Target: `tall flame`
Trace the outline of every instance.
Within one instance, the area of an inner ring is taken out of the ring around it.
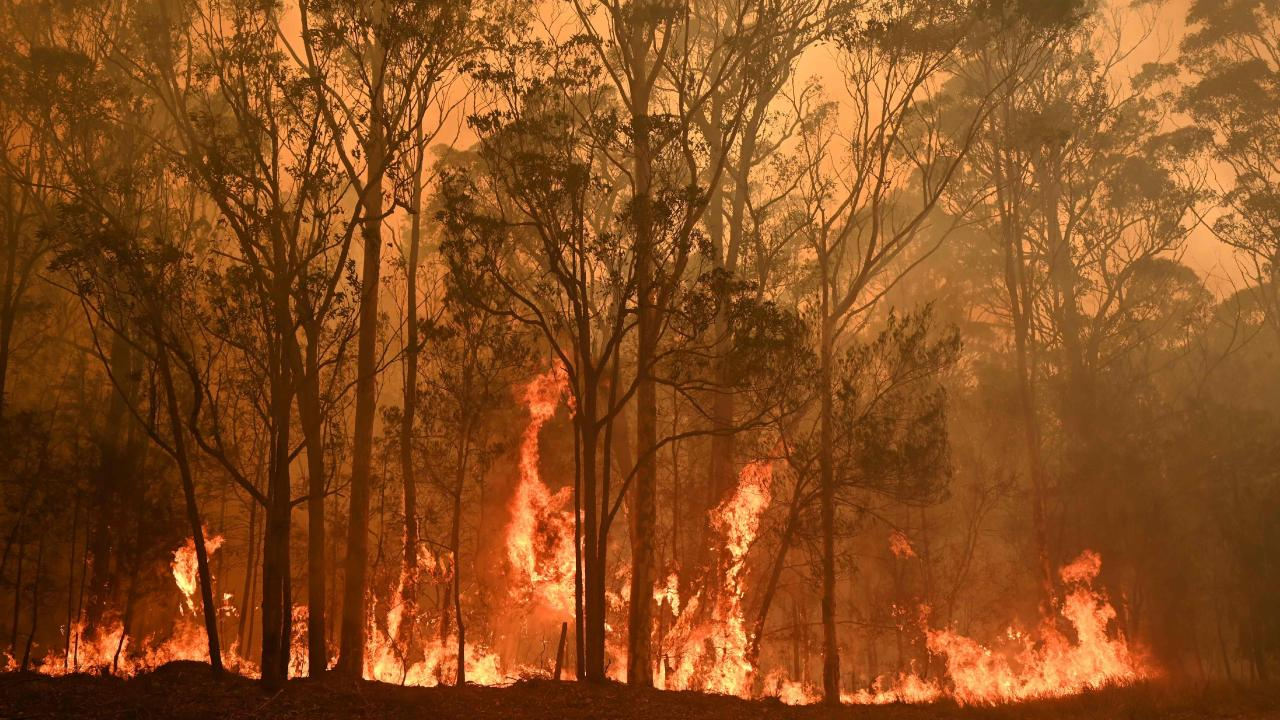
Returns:
[[[175,582],[185,598],[185,604],[188,612],[195,612],[195,595],[199,587],[199,580],[197,556],[194,538],[187,538],[186,542],[174,552],[171,567]],[[209,535],[206,530],[204,542],[206,554],[211,555],[222,546],[224,539],[221,535]]]
[[[1126,685],[1151,676],[1153,672],[1128,646],[1122,634],[1109,635],[1107,627],[1116,616],[1115,608],[1091,585],[1101,569],[1101,558],[1093,551],[1087,551],[1060,570],[1060,577],[1070,588],[1059,612],[1074,631],[1075,641],[1065,636],[1049,618],[1041,623],[1039,643],[1010,629],[1008,635],[1015,649],[1003,652],[988,648],[949,629],[930,631],[927,635],[929,651],[946,657],[947,671],[955,688],[950,693],[961,704],[990,704],[1048,697],[1060,697],[1110,685]]]
[[[1073,630],[1074,640],[1059,630],[1053,617],[1042,618],[1038,639],[1010,628],[1005,632],[1006,642],[999,647],[990,647],[950,629],[925,629],[926,645],[930,653],[945,658],[946,679],[924,679],[914,672],[878,678],[869,689],[842,694],[842,701],[851,704],[920,703],[947,697],[962,705],[993,705],[1042,698],[1063,697],[1111,685],[1124,686],[1155,676],[1155,670],[1128,645],[1122,633],[1108,634],[1108,626],[1117,614],[1104,595],[1091,587],[1102,566],[1099,554],[1087,550],[1060,570],[1060,576],[1069,589],[1058,613]],[[799,704],[819,701],[821,695],[811,687],[793,683],[780,674],[765,686],[784,701]],[[927,608],[922,608],[921,625],[927,621]]]
[[[567,508],[571,500],[571,488],[566,487],[553,494],[542,480],[539,468],[539,433],[542,427],[555,413],[561,398],[567,390],[567,375],[563,367],[556,363],[550,370],[530,381],[523,396],[531,418],[522,438],[519,466],[520,478],[510,507],[511,519],[507,531],[507,559],[512,571],[512,591],[520,600],[529,600],[560,617],[571,617],[574,611],[574,585],[575,565],[573,515]]]
[[[928,628],[928,606],[921,606],[918,620],[929,653],[944,660],[945,672],[926,678],[913,671],[877,678],[870,688],[842,694],[841,701],[851,704],[922,703],[948,698],[962,705],[987,705],[1070,695],[1109,685],[1127,685],[1156,674],[1119,632],[1108,632],[1117,612],[1093,584],[1102,569],[1100,555],[1088,550],[1059,571],[1066,591],[1055,616],[1042,618],[1035,636],[1009,628],[999,645],[985,645],[950,628]],[[753,697],[758,669],[750,658],[751,637],[743,614],[748,556],[772,497],[773,464],[758,460],[743,467],[733,493],[710,513],[716,566],[689,598],[680,598],[680,576],[674,571],[648,591],[672,626],[659,638],[654,679],[658,687]],[[529,383],[523,396],[530,415],[520,446],[519,481],[510,505],[511,517],[506,533],[512,597],[524,606],[569,619],[574,613],[574,532],[569,487],[553,494],[540,477],[539,431],[554,415],[567,390],[567,374],[558,365]],[[195,612],[199,581],[194,540],[189,538],[173,552],[172,576],[184,599],[169,637],[132,642],[119,615],[110,614],[89,633],[82,618],[67,629],[69,651],[51,650],[37,669],[42,673],[107,672],[128,677],[174,660],[208,661],[205,628]],[[402,577],[378,623],[377,598],[369,602],[364,678],[398,684],[428,686],[455,681],[457,662],[457,636],[406,641],[398,636],[406,577]],[[506,683],[512,675],[546,671],[510,665],[482,642],[467,643],[466,681],[487,686]],[[763,692],[789,704],[813,703],[821,698],[816,689],[777,670],[763,676]],[[306,608],[294,607],[289,673],[293,677],[307,674]],[[448,559],[423,556],[418,571],[446,584],[453,570]],[[611,629],[606,628],[611,677],[622,677],[626,652]],[[906,535],[896,530],[889,535],[889,551],[901,562],[920,558]],[[618,568],[622,591],[607,593],[611,609],[620,613],[633,593],[625,566]],[[224,665],[247,676],[259,675],[256,666],[240,657],[234,643],[224,655]],[[212,556],[224,542],[220,535],[206,535],[206,551]],[[219,613],[236,614],[228,592]]]
[[[749,697],[755,669],[748,658],[749,638],[742,605],[747,554],[758,534],[760,519],[771,500],[772,464],[759,460],[742,468],[735,492],[712,511],[710,523],[718,538],[717,549],[722,551],[708,619],[697,623],[702,597],[701,591],[688,601],[682,614],[677,601],[670,606],[677,619],[663,653],[676,662],[670,675],[660,666],[658,676],[662,685],[669,689],[698,690]],[[669,579],[664,594],[674,596],[675,587]]]

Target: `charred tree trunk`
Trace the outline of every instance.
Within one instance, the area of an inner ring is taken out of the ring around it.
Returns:
[[[605,597],[604,590],[605,558],[602,537],[602,522],[599,516],[600,502],[600,491],[597,472],[598,430],[595,425],[596,410],[594,398],[589,393],[580,412],[583,418],[582,473],[583,539],[583,617],[582,621],[584,666],[582,670],[583,680],[602,682],[605,678]]]
[[[418,589],[418,555],[419,533],[416,512],[416,477],[413,448],[413,428],[416,416],[418,363],[417,280],[421,242],[421,219],[423,152],[420,129],[417,138],[419,156],[415,165],[409,212],[411,217],[410,244],[406,268],[406,344],[404,352],[404,390],[399,442],[404,520],[402,579],[402,617],[397,640],[401,646],[407,648],[412,645],[417,617]],[[456,554],[454,572],[458,572]],[[461,678],[462,663],[459,659],[459,670]],[[457,622],[461,634],[461,617]]]
[[[363,196],[363,254],[360,292],[355,413],[347,540],[339,662],[336,670],[347,677],[360,678],[363,669],[365,636],[366,578],[368,567],[368,521],[372,467],[373,434],[376,411],[377,334],[383,215],[383,186],[386,158],[384,131],[385,122],[381,83],[384,60],[382,47],[374,45],[370,77],[375,78],[370,105],[369,135],[364,145],[367,167]]]
[[[312,321],[307,328],[307,341],[302,382],[298,399],[298,409],[307,450],[308,474],[308,547],[307,601],[308,675],[314,677],[324,672],[328,666],[328,650],[326,636],[326,522],[325,499],[327,475],[324,436],[324,416],[321,405],[318,349],[320,330]]]
[[[456,626],[457,640],[456,644],[457,652],[456,685],[463,686],[466,682],[465,658],[466,654],[465,623],[462,613],[461,598],[461,535],[462,501],[466,475],[466,449],[460,449],[460,461],[454,487],[452,515],[450,533],[450,549],[452,560],[451,602]],[[465,437],[468,433],[464,432],[463,446],[467,445]]]
[[[20,238],[18,224],[18,212],[11,212],[17,208],[10,207],[8,215],[12,225],[7,230],[3,285],[0,289],[0,419],[5,416],[10,360],[12,352],[12,338],[17,316],[19,299],[16,287],[17,283],[18,250]],[[12,180],[6,177],[0,183],[9,203],[13,203],[16,194]]]
[[[128,407],[133,400],[124,393],[133,394],[139,380],[132,348],[122,336],[114,334],[111,341],[110,371],[119,381],[119,387],[113,387],[98,442],[102,460],[95,474],[92,501],[93,522],[88,529],[91,560],[88,594],[85,611],[86,635],[92,636],[110,604],[112,596],[118,585],[118,573],[111,559],[119,538],[112,522],[120,519],[116,506],[119,495],[119,481],[131,471],[134,459],[126,436]]]
[[[240,653],[245,656],[250,654],[247,629],[253,603],[254,590],[253,582],[257,564],[254,560],[257,556],[257,513],[258,503],[252,498],[249,503],[249,513],[247,535],[246,565],[237,632],[237,637],[240,643]]]
[[[638,82],[632,86],[632,101],[637,110],[632,117],[635,150],[633,211],[636,229],[635,247],[638,309],[636,416],[636,463],[631,510],[633,523],[631,540],[632,554],[631,602],[629,606],[627,683],[636,686],[652,686],[651,638],[653,610],[652,588],[655,578],[653,539],[656,532],[656,485],[657,409],[654,358],[657,348],[659,318],[656,302],[657,287],[653,223],[651,215],[652,154],[648,113],[648,88]]]
[[[20,622],[22,581],[24,565],[24,558],[26,545],[25,541],[19,540],[16,575],[14,587],[12,619],[11,620],[10,636],[8,644],[11,656],[17,656],[18,629]]]
[[[835,611],[835,482],[834,469],[833,406],[834,320],[830,314],[829,259],[825,253],[820,253],[822,280],[822,300],[820,336],[820,446],[819,450],[821,535],[822,539],[821,562],[822,583],[821,608],[823,631],[823,683],[825,704],[836,705],[840,702],[840,666]]]
[[[40,601],[40,588],[44,566],[43,560],[45,547],[45,538],[43,532],[38,542],[34,582],[32,588],[32,598],[30,627],[21,662],[21,671],[26,672],[30,665],[31,652],[38,625]]]
[[[75,632],[76,608],[76,554],[79,524],[80,491],[77,487],[73,504],[72,519],[72,530],[68,554],[66,633],[64,647],[64,671],[67,667],[71,654],[72,636]]]
[[[289,425],[291,398],[289,374],[278,353],[273,366],[274,374],[272,392],[272,451],[263,542],[262,591],[262,679],[265,686],[272,689],[282,687],[287,677],[289,658],[289,641],[292,610],[289,595],[289,543],[291,502]]]
[[[182,415],[178,404],[177,393],[170,364],[168,351],[162,343],[158,318],[153,328],[156,342],[157,360],[164,389],[172,436],[174,458],[178,465],[183,491],[186,515],[192,535],[196,556],[210,664],[215,674],[221,673],[223,669],[218,634],[217,607],[214,601],[207,549],[205,545],[204,532],[196,497],[190,458],[188,454]]]

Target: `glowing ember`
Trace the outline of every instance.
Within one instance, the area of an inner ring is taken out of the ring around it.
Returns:
[[[562,618],[573,617],[575,557],[573,545],[573,514],[565,508],[571,503],[571,487],[552,493],[542,480],[539,469],[539,430],[553,415],[567,388],[567,374],[558,363],[548,372],[535,378],[526,388],[524,399],[530,414],[530,421],[524,432],[520,452],[520,479],[511,506],[511,520],[507,530],[507,559],[512,571],[512,593],[522,601],[530,601]]]
[[[899,530],[895,529],[890,533],[889,540],[890,549],[894,556],[899,559],[912,559],[917,557],[916,553],[909,540],[906,535]]]

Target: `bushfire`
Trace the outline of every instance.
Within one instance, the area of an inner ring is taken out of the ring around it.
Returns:
[[[929,627],[929,607],[918,608],[918,628],[941,671],[928,676],[915,672],[879,677],[870,687],[840,696],[846,704],[926,703],[946,698],[963,705],[987,705],[1070,695],[1110,685],[1127,685],[1155,675],[1156,669],[1112,627],[1116,612],[1102,591],[1092,587],[1103,562],[1097,553],[1086,551],[1059,571],[1065,595],[1031,634],[1010,627],[1003,637],[985,643],[950,628]],[[664,615],[665,633],[655,632],[655,684],[660,688],[752,697],[776,697],[788,705],[819,702],[820,689],[789,677],[784,669],[758,667],[750,652],[752,635],[744,616],[744,600],[749,594],[747,561],[773,498],[774,468],[771,460],[748,462],[740,472],[735,490],[710,513],[712,570],[687,583],[675,572],[662,577],[650,594]],[[569,489],[551,490],[539,470],[539,433],[567,396],[567,375],[559,366],[529,382],[522,397],[530,415],[520,443],[519,478],[510,501],[505,537],[509,603],[550,626],[572,624],[574,609],[574,526]],[[189,539],[173,552],[172,577],[182,597],[169,637],[133,639],[124,618],[112,614],[90,629],[83,618],[64,630],[65,647],[50,650],[37,669],[50,676],[84,672],[131,676],[174,660],[208,661],[206,634],[200,620],[194,541]],[[400,587],[384,602],[370,601],[364,678],[414,687],[453,683],[457,659],[457,637],[432,638],[411,649],[397,645]],[[465,663],[468,683],[500,686],[521,677],[546,675],[546,667],[525,664],[478,643],[468,643]],[[290,675],[307,674],[305,607],[295,607]],[[224,651],[224,664],[238,673],[255,677],[259,670],[233,645]],[[889,535],[890,551],[901,561],[919,559],[909,537],[896,530]],[[611,644],[613,677],[626,665],[620,646]],[[224,545],[221,535],[206,534],[206,550],[212,555]],[[232,594],[226,594],[220,615],[236,615]],[[633,592],[613,595],[614,603],[624,605]],[[448,568],[422,567],[423,574],[448,573]],[[680,598],[680,586],[695,588],[689,598]],[[428,554],[423,563],[437,562]]]

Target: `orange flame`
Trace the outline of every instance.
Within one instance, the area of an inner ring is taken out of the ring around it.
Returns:
[[[457,636],[451,636],[442,642],[438,637],[427,640],[418,649],[423,659],[412,663],[406,663],[407,648],[397,647],[393,631],[384,632],[375,623],[371,612],[367,633],[364,674],[365,679],[400,685],[430,687],[442,684],[453,684],[456,678],[457,656]],[[508,680],[501,670],[501,660],[481,644],[468,642],[465,660],[466,682],[481,685],[500,685]]]
[[[1154,675],[1154,671],[1128,646],[1122,633],[1111,637],[1106,629],[1117,614],[1105,597],[1090,587],[1101,568],[1101,558],[1093,551],[1087,551],[1060,571],[1061,579],[1071,587],[1059,612],[1074,630],[1075,642],[1062,634],[1048,618],[1041,625],[1041,640],[1038,646],[1029,638],[1012,630],[1007,634],[1017,647],[1011,652],[994,651],[951,630],[930,631],[927,635],[929,651],[946,657],[948,674],[954,686],[951,695],[961,704],[991,704],[1039,698],[1066,696],[1109,685],[1127,685]]]
[[[187,538],[186,542],[174,552],[171,567],[175,582],[185,597],[185,604],[188,612],[195,612],[195,595],[199,587],[199,580],[197,556],[194,538]],[[221,535],[209,535],[206,530],[204,543],[206,554],[210,556],[222,546],[224,539]]]
[[[68,640],[66,648],[56,648],[49,651],[38,668],[41,673],[54,676],[82,672],[112,674],[129,677],[177,660],[209,662],[208,643],[205,627],[195,614],[195,593],[199,586],[194,539],[188,538],[184,544],[174,551],[171,566],[175,583],[184,596],[184,601],[179,607],[180,615],[170,635],[164,641],[149,636],[136,646],[125,631],[123,621],[118,614],[110,613],[90,633],[84,618],[79,619],[66,629]],[[227,668],[247,674],[256,674],[256,668],[237,654],[233,645],[229,651],[224,651],[223,661]],[[222,547],[223,537],[206,535],[205,546],[210,555]],[[225,613],[231,597],[227,593],[221,611]]]
[[[908,538],[902,531],[896,529],[890,532],[889,541],[890,550],[897,559],[915,559],[917,555]]]
[[[1059,631],[1051,617],[1042,619],[1039,641],[1010,627],[1007,633],[1007,648],[991,648],[949,629],[926,629],[927,648],[932,654],[945,657],[947,682],[923,679],[914,673],[878,678],[870,689],[842,695],[843,702],[860,704],[911,703],[930,702],[946,696],[963,705],[990,705],[1072,695],[1110,685],[1128,685],[1156,674],[1130,647],[1118,631],[1113,638],[1106,629],[1117,613],[1103,595],[1091,586],[1101,567],[1101,558],[1093,551],[1087,551],[1060,570],[1060,577],[1070,588],[1059,612],[1074,630],[1074,641]],[[927,620],[927,608],[922,608],[921,625]],[[818,694],[810,689],[810,696],[816,701]]]
[[[571,487],[552,493],[541,478],[539,467],[539,433],[543,425],[554,415],[560,400],[567,390],[567,374],[561,365],[557,364],[546,373],[535,378],[526,388],[524,398],[530,414],[530,421],[524,432],[520,452],[520,479],[511,506],[511,520],[507,530],[507,559],[512,571],[512,592],[520,601],[530,601],[560,617],[572,617],[574,610],[574,585],[575,565],[573,515],[567,508],[571,500]]]
[[[996,704],[1070,695],[1109,685],[1127,685],[1157,674],[1120,634],[1107,631],[1117,612],[1092,584],[1101,571],[1101,558],[1090,550],[1059,571],[1067,592],[1055,618],[1042,618],[1037,638],[1010,628],[1000,646],[990,647],[950,629],[929,629],[927,605],[919,609],[928,652],[945,660],[945,673],[926,679],[913,671],[879,678],[868,688],[840,695],[847,704],[928,703],[947,697],[962,705]],[[672,572],[650,591],[674,623],[662,641],[654,679],[659,688],[704,691],[751,698],[757,669],[748,658],[751,638],[744,617],[746,560],[771,500],[772,464],[762,460],[744,466],[733,494],[712,511],[710,519],[719,560],[707,583],[686,599],[680,598],[678,573]],[[572,511],[566,511],[570,489],[551,493],[539,473],[538,433],[556,411],[567,387],[567,375],[559,365],[531,381],[524,394],[530,415],[520,449],[520,479],[512,503],[507,535],[513,598],[561,617],[572,617],[574,571]],[[206,633],[195,612],[199,584],[194,541],[189,539],[173,553],[172,576],[184,598],[173,631],[162,642],[150,637],[133,643],[119,615],[109,614],[90,634],[82,618],[67,629],[70,652],[51,650],[37,669],[43,673],[97,672],[131,676],[174,660],[208,661]],[[457,661],[457,637],[431,638],[410,650],[399,636],[404,576],[378,624],[375,602],[370,601],[364,678],[395,684],[429,686],[455,681]],[[512,679],[501,657],[480,642],[467,646],[467,681],[482,685],[501,685]],[[763,677],[763,693],[788,704],[809,704],[822,698],[818,690],[775,669]],[[307,674],[306,607],[294,609],[289,676]],[[607,627],[608,674],[618,680],[625,674],[625,650]],[[449,560],[426,555],[417,570],[445,582],[452,571]],[[900,561],[918,557],[915,549],[899,530],[889,535],[889,549]],[[250,677],[259,675],[256,665],[239,657],[234,643],[223,657],[225,666]],[[621,612],[631,595],[626,566],[617,568],[623,591],[607,593],[611,609]],[[209,555],[220,549],[224,538],[213,534],[205,540]],[[219,613],[235,615],[232,595],[225,593]],[[518,674],[538,671],[517,666]],[[11,656],[4,663],[16,670]]]
[[[718,570],[716,592],[707,622],[695,623],[702,600],[701,591],[687,602],[683,613],[679,612],[678,602],[671,607],[678,620],[670,635],[664,653],[677,662],[669,676],[665,667],[659,667],[658,682],[668,689],[698,690],[749,697],[755,669],[747,658],[750,637],[746,627],[742,605],[747,554],[757,535],[761,516],[771,501],[772,463],[761,461],[748,464],[742,469],[736,490],[712,512],[711,523],[725,551]],[[673,578],[668,578],[666,593],[674,593]]]

